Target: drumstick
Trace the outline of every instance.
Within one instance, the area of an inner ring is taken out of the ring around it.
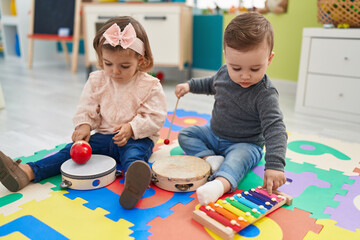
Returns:
[[[178,104],[180,98],[177,98],[177,99],[174,111],[171,122],[170,127],[168,131],[167,137],[164,141],[164,142],[167,146],[170,142],[169,138],[171,131],[171,130],[175,116]]]

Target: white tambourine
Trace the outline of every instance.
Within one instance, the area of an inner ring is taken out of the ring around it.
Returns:
[[[192,156],[182,155],[176,155],[155,160],[152,166],[153,176],[152,182],[158,187],[168,191],[179,192],[184,192],[195,191],[199,187],[207,182],[211,169],[209,164],[204,160],[200,158]]]
[[[93,154],[89,160],[89,161],[84,164],[80,164],[76,163],[71,159],[68,160],[61,165],[62,182],[60,184],[60,188],[69,188],[79,190],[88,190],[100,188],[108,185],[115,181],[116,177],[121,176],[122,172],[116,170],[116,162],[113,158],[103,155]]]

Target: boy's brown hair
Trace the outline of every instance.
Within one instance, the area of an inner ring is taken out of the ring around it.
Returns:
[[[247,12],[249,13],[244,13],[237,16],[229,23],[225,30],[224,35],[224,50],[226,46],[241,51],[246,51],[254,49],[256,47],[266,39],[271,53],[273,49],[274,43],[274,34],[273,29],[271,24],[264,16],[259,13],[255,12]]]
[[[131,48],[124,49],[118,44],[115,48],[109,44],[104,44],[105,40],[103,36],[104,32],[111,26],[115,23],[120,27],[121,31],[130,23],[132,24],[136,32],[136,36],[144,43],[145,54],[144,52],[144,60],[140,66],[139,65],[139,70],[145,72],[150,71],[152,68],[154,63],[152,54],[148,38],[145,30],[139,22],[133,18],[129,16],[123,16],[121,17],[115,17],[110,19],[100,28],[95,37],[93,41],[93,46],[97,54],[98,64],[101,69],[103,69],[102,54],[102,48],[107,49],[115,52],[118,51],[128,51],[128,54],[136,54],[140,59],[141,55],[140,54],[130,49]]]

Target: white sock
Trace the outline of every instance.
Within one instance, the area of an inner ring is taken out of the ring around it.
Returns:
[[[219,180],[214,180],[209,182],[199,187],[196,191],[199,202],[202,205],[206,205],[210,203],[210,202],[214,202],[215,203],[224,193],[224,187],[221,181]]]
[[[224,157],[219,155],[213,155],[215,156],[210,156],[206,158],[206,162],[208,162],[210,164],[212,173],[215,173],[217,171],[224,160]]]

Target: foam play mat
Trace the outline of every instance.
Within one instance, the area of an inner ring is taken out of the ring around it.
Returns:
[[[123,209],[119,204],[119,198],[124,186],[124,177],[119,177],[111,184],[102,188],[86,191],[60,188],[61,174],[38,183],[33,183],[16,193],[10,192],[0,184],[0,239],[157,239],[220,239],[218,236],[192,219],[192,213],[198,206],[195,192],[169,192],[161,189],[152,184],[135,208],[130,210]],[[285,205],[255,223],[235,234],[235,239],[321,239],[360,239],[360,144],[351,143],[293,132],[289,129],[289,136],[285,171],[288,181],[279,190],[293,197],[293,203],[289,206]],[[177,141],[178,131],[185,126],[209,124],[210,115],[177,109],[168,146],[163,143],[167,135],[173,113],[169,111],[167,120],[160,133],[161,137],[154,149],[154,153],[150,159],[150,165],[160,157],[184,154]],[[264,161],[263,159],[246,177],[239,185],[236,194],[263,184]],[[31,156],[18,157],[24,162],[35,161],[58,151],[66,144],[62,144],[53,149],[40,151]],[[221,198],[229,197],[229,193]]]

